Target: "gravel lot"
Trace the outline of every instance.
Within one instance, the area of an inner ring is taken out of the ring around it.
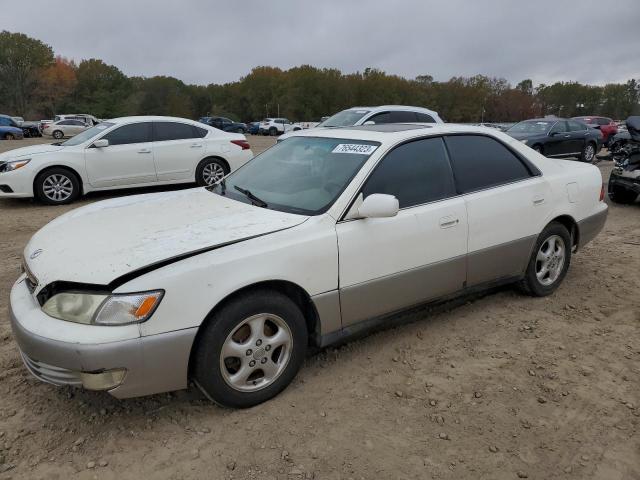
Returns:
[[[640,478],[640,205],[612,206],[602,235],[575,256],[565,282],[553,296],[534,300],[506,287],[435,313],[413,315],[412,322],[310,357],[292,385],[276,399],[247,411],[225,410],[210,404],[196,389],[119,402],[108,395],[50,386],[32,379],[23,366],[11,334],[7,313],[9,288],[19,274],[20,254],[29,237],[47,222],[73,207],[141,190],[91,194],[71,207],[45,207],[33,201],[0,200],[0,373],[0,479],[244,478],[289,479],[592,479],[621,480]],[[0,143],[0,151],[41,142],[39,138]],[[268,137],[248,137],[256,154],[274,141]],[[604,178],[608,178],[611,162],[600,162]]]

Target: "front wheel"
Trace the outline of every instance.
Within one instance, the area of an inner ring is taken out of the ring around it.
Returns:
[[[221,406],[236,408],[247,408],[271,399],[287,387],[297,373],[305,357],[307,342],[306,322],[298,306],[288,297],[276,291],[266,289],[253,291],[232,300],[210,318],[199,335],[193,359],[193,378],[198,386],[208,397]]]
[[[15,138],[15,136],[11,133],[6,133],[4,139],[7,140],[14,140]]]
[[[570,234],[565,226],[559,223],[551,222],[538,237],[524,276],[519,285],[524,292],[532,296],[546,296],[554,292],[565,277],[570,264],[572,243]]]
[[[207,158],[200,162],[196,170],[196,183],[200,186],[212,186],[221,180],[229,173],[229,169],[225,163],[221,159],[213,158]]]
[[[272,136],[277,136],[278,134],[278,132],[277,128],[273,127],[272,126],[269,130],[269,135]]]
[[[76,176],[68,170],[63,168],[52,168],[38,175],[34,183],[34,188],[36,197],[45,204],[54,205],[59,205],[71,203],[80,196],[80,182]]]
[[[596,158],[596,152],[595,145],[592,143],[587,143],[583,149],[581,156],[581,161],[589,163],[593,163],[593,162]]]

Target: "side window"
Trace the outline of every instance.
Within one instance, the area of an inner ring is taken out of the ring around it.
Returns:
[[[154,141],[163,141],[196,138],[195,133],[191,125],[182,123],[172,122],[155,122],[154,125],[155,126]]]
[[[583,131],[587,129],[587,126],[579,122],[573,121],[568,121],[569,130],[572,132]]]
[[[110,145],[118,145],[142,143],[151,142],[151,122],[145,122],[143,123],[136,123],[122,126],[105,135],[103,138],[108,140]]]
[[[550,133],[564,133],[569,131],[567,126],[567,122],[565,121],[558,121],[552,128]]]
[[[417,112],[416,114],[417,118],[417,122],[424,123],[436,123],[434,118],[427,114]]]
[[[367,121],[372,121],[376,124],[385,124],[392,123],[391,116],[390,112],[383,112],[375,115],[369,118]]]
[[[70,125],[79,126],[83,126],[86,124],[82,121],[78,120],[72,120],[68,122]]]
[[[398,146],[384,157],[367,180],[362,190],[364,198],[371,194],[378,193],[394,195],[399,201],[400,208],[405,208],[457,195],[450,164],[441,138],[430,138],[415,141]]]
[[[196,137],[200,138],[204,138],[207,134],[208,132],[209,131],[205,129],[200,127],[194,126],[195,132]]]
[[[597,124],[601,126],[608,125],[611,121],[610,119],[606,118],[600,118],[596,119]]]
[[[490,137],[477,135],[446,136],[446,142],[450,155],[458,190],[462,193],[467,193],[523,179],[530,177],[530,173],[521,160],[517,157],[507,148],[498,141]]]
[[[412,123],[417,121],[415,112],[407,111],[395,111],[391,113],[391,123]]]
[[[4,117],[0,117],[0,126],[10,126],[11,124],[11,122],[9,118]]]

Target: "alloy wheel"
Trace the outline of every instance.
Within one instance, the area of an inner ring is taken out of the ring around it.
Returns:
[[[43,193],[48,199],[54,202],[62,202],[67,200],[73,195],[73,184],[70,178],[62,174],[52,174],[44,179],[43,184]]]
[[[564,240],[558,235],[552,235],[545,240],[540,247],[536,257],[536,265],[535,270],[538,281],[544,286],[548,286],[554,283],[560,276],[564,268],[566,253],[566,248]]]
[[[260,390],[272,384],[285,370],[289,361],[293,347],[293,336],[289,327],[285,321],[277,315],[265,313],[251,316],[239,323],[227,337],[223,345],[220,356],[220,367],[223,379],[231,388],[243,392],[252,392]]]
[[[216,183],[221,180],[225,176],[225,172],[223,167],[219,163],[213,162],[204,166],[202,172],[202,176],[204,181],[206,185],[210,186]]]
[[[584,154],[584,160],[587,162],[592,162],[594,158],[595,154],[595,150],[593,146],[593,145],[590,144],[586,146]]]

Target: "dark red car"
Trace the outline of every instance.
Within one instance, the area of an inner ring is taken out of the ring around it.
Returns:
[[[582,116],[580,117],[573,117],[574,120],[577,120],[582,122],[593,128],[599,129],[602,133],[602,138],[601,140],[603,145],[608,146],[609,139],[613,137],[618,131],[617,124],[611,119],[606,117],[594,116]]]

